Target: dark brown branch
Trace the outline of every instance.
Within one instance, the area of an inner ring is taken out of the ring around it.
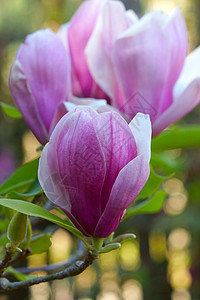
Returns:
[[[54,280],[75,276],[83,272],[88,266],[92,264],[92,262],[98,257],[95,253],[88,252],[85,256],[84,260],[83,261],[77,260],[71,265],[62,271],[58,272],[48,275],[36,278],[21,282],[9,282],[7,279],[3,278],[0,279],[0,291],[11,291],[19,289],[24,288],[37,284]]]
[[[16,255],[16,257],[15,257],[11,260],[9,265],[14,265],[14,264],[19,262],[25,259],[29,256],[31,255],[31,249],[29,248],[26,249]]]
[[[17,268],[16,270],[21,273],[25,274],[29,274],[34,272],[43,271],[48,273],[57,272],[62,270],[68,267],[74,263],[78,260],[80,260],[84,259],[85,255],[85,254],[82,253],[77,256],[78,255],[72,255],[69,260],[68,260],[65,262],[53,264],[51,264],[39,267],[27,268],[26,267],[22,268]]]
[[[6,250],[5,255],[3,259],[0,263],[0,275],[1,277],[3,273],[8,266],[9,266],[13,256],[15,254],[15,250],[10,248],[6,248]]]

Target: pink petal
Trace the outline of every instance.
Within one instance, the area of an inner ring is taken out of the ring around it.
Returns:
[[[110,97],[114,97],[116,86],[116,81],[111,59],[112,48],[116,38],[126,29],[128,28],[128,22],[124,6],[121,2],[115,1],[111,1],[106,4],[99,17],[92,35],[91,36],[87,45],[86,52],[87,60],[90,71],[93,77],[96,81],[109,96]]]
[[[93,31],[98,15],[100,12],[102,7],[107,0],[103,0],[99,1],[87,1],[82,4],[74,16],[69,24],[68,31],[68,39],[71,58],[72,76],[72,91],[75,96],[101,98],[105,98],[105,94],[100,88],[94,81],[89,71],[85,54],[85,49],[87,45],[89,39]]]
[[[82,108],[80,107],[68,113],[60,120],[52,134],[49,144],[48,157],[48,161],[50,172],[54,173],[57,169],[60,175],[62,184],[67,191],[71,190],[74,194],[69,197],[69,201],[62,199],[55,203],[65,211],[69,211],[73,215],[75,220],[83,227],[88,234],[92,235],[101,213],[101,190],[104,182],[105,172],[105,159],[93,125],[93,120],[97,117],[97,113],[89,107]]]
[[[57,206],[61,208],[65,213],[72,221],[77,228],[86,235],[88,235],[79,223],[70,212],[71,208],[70,200],[74,198],[76,194],[76,190],[69,186],[67,187],[63,185],[62,179],[60,175],[58,165],[57,157],[56,155],[53,164],[54,169],[53,171],[49,168],[48,157],[48,151],[52,151],[50,150],[52,149],[49,150],[49,143],[47,143],[42,152],[41,157],[39,162],[38,177],[40,184],[45,192],[45,193],[49,200]]]
[[[125,167],[129,162],[137,156],[137,149],[134,137],[127,123],[118,113],[112,112],[107,112],[99,115],[97,119],[97,134],[99,139],[101,143],[102,149],[104,153],[106,164],[106,175],[103,188],[101,194],[101,212],[103,212],[109,198],[112,187],[121,169]]]
[[[118,103],[117,108],[128,115],[131,119],[138,112],[148,113],[151,117],[152,123],[168,107],[171,105],[173,97],[172,96],[173,87],[181,71],[187,50],[187,37],[185,24],[178,8],[170,17],[159,12],[153,12],[146,15],[138,22],[133,26],[122,34],[115,44],[113,57],[115,70],[123,97]]]
[[[66,99],[68,91],[68,78],[69,80],[68,60],[65,49],[58,36],[48,29],[35,32],[27,37],[24,44],[22,44],[17,54],[16,59],[20,64],[25,75],[29,86],[29,94],[31,94],[35,101],[35,107],[37,108],[38,114],[48,133],[57,105]],[[12,74],[16,70],[12,68],[11,73],[10,85],[13,92],[14,99],[21,109],[23,114],[23,107],[28,105],[24,103],[27,99],[19,98],[17,93],[15,94],[16,89],[23,89],[20,85],[20,79],[15,82],[12,81],[18,77],[16,74]],[[29,118],[33,118],[31,110],[29,112]],[[12,89],[12,85],[16,86]],[[23,93],[26,93],[25,89]]]
[[[186,58],[183,70],[174,88],[173,94],[174,96],[174,101],[170,107],[158,118],[153,126],[153,135],[155,136],[159,134],[164,129],[172,123],[176,121],[185,115],[192,110],[195,106],[199,104],[200,100],[200,70],[199,66],[200,56],[200,47],[198,47]]]
[[[22,114],[24,119],[38,140],[43,144],[47,142],[49,138],[49,134],[42,121],[39,114],[36,102],[31,91],[26,74],[25,74],[19,61],[17,59],[13,65],[11,69],[10,78],[10,87],[14,100]]]
[[[159,117],[153,125],[153,136],[157,135],[161,132],[167,127],[185,115],[189,112],[200,103],[200,78],[196,78],[198,79],[193,80],[180,96],[174,100],[173,104]]]
[[[137,196],[143,187],[147,180],[149,175],[150,170],[149,165],[142,155],[140,155],[127,164],[120,172],[112,189],[110,197],[104,212],[101,217],[94,232],[94,236],[101,237],[105,237],[110,235],[117,227],[125,210],[132,202]]]
[[[134,118],[130,123],[129,126],[133,134],[134,138],[136,142],[137,148],[137,155],[143,155],[146,160],[149,164],[150,160],[151,152],[151,134],[152,136],[151,124],[150,120],[149,115],[145,115],[141,113],[137,113],[137,114]]]

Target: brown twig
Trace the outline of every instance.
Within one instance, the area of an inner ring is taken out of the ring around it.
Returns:
[[[26,281],[18,282],[10,282],[5,278],[1,278],[0,281],[0,291],[5,291],[3,292],[11,291],[23,288],[26,288],[30,286],[44,282],[61,279],[69,277],[75,276],[81,273],[90,265],[91,265],[94,260],[98,257],[97,254],[93,253],[89,251],[89,252],[86,253],[83,261],[79,260],[77,260],[72,264],[62,271],[51,274],[44,276],[27,280]]]
[[[15,253],[15,249],[10,248],[6,248],[6,250],[5,255],[3,259],[0,263],[0,275],[1,277],[7,267],[9,266],[13,256]]]

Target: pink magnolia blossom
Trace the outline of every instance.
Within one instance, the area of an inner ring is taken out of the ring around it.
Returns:
[[[108,0],[98,16],[98,19],[86,47],[85,51],[90,72],[93,78],[102,89],[108,94],[111,99],[111,104],[129,117],[130,121],[138,112],[146,113],[150,115],[154,136],[159,134],[165,128],[182,117],[194,108],[200,102],[200,70],[199,66],[200,58],[200,47],[195,50],[187,57],[188,42],[186,26],[183,18],[180,9],[176,8],[170,16],[158,11],[151,12],[138,19],[132,12],[126,12],[122,3],[118,1],[110,1]],[[87,3],[93,5],[92,0]]]
[[[87,45],[89,39],[92,33],[97,20],[98,16],[102,10],[107,0],[96,0],[92,1],[85,1],[80,7],[72,18],[68,24],[62,25],[58,33],[66,48],[66,50],[70,58],[71,66],[71,86],[73,95],[82,98],[86,97],[87,98],[105,99],[109,101],[109,97],[96,83],[89,71],[85,53],[85,49]]]
[[[49,139],[49,133],[54,116],[60,104],[67,99],[69,91],[69,66],[68,59],[65,48],[59,37],[47,28],[46,30],[41,30],[29,35],[20,47],[18,51],[10,73],[10,89],[14,100],[29,127],[40,142],[44,145]]]
[[[42,153],[39,165],[39,181],[49,199],[56,205],[61,208],[74,224],[84,235],[98,237],[107,237],[115,230],[125,212],[125,210],[137,196],[148,179],[149,173],[150,148],[151,136],[151,126],[149,117],[140,113],[128,124],[117,112],[106,112],[99,114],[90,107],[82,107],[80,106],[69,112],[58,122],[51,136]]]

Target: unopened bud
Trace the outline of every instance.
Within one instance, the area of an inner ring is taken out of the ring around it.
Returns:
[[[21,214],[23,213],[16,212],[9,224],[7,232],[7,236],[9,239],[12,245],[12,246],[17,247],[24,239],[26,235],[27,227],[27,215]]]
[[[25,238],[23,242],[20,246],[22,249],[27,249],[29,247],[32,235],[32,226],[29,218],[27,218],[27,229]]]

